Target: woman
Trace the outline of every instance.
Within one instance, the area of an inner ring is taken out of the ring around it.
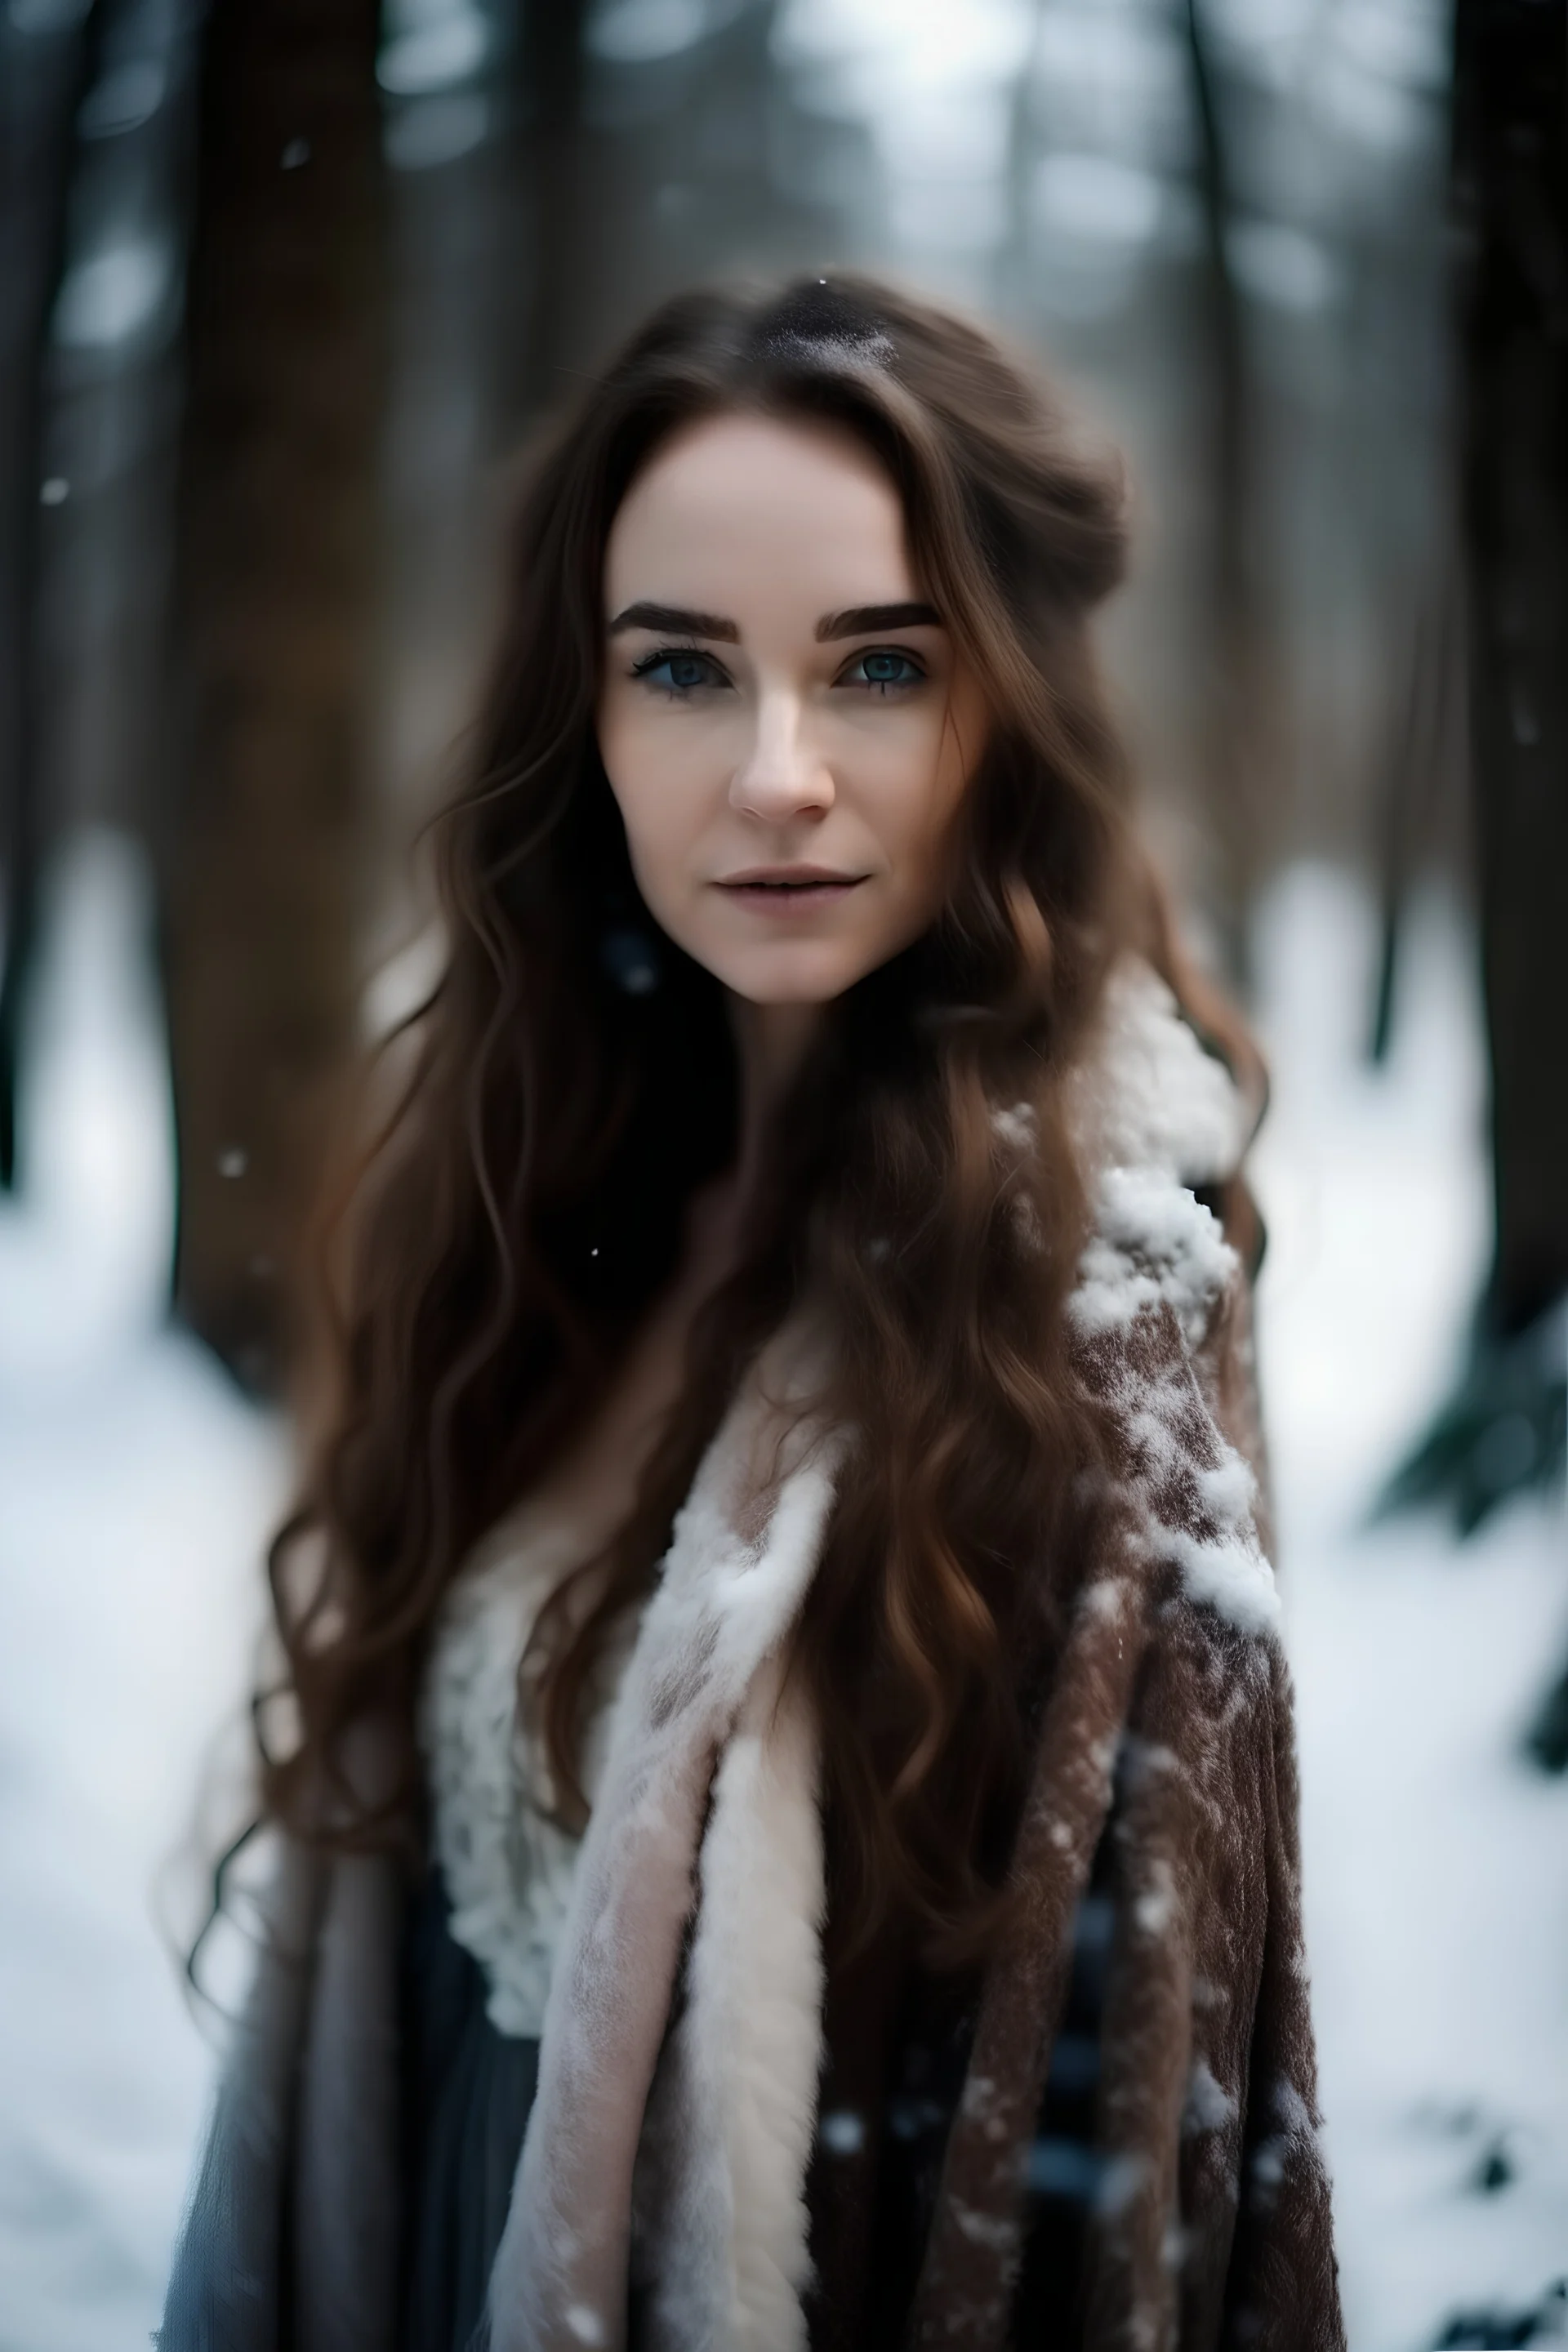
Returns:
[[[871,284],[838,278],[666,305],[587,394],[525,490],[499,655],[463,785],[438,828],[447,953],[402,1102],[365,1173],[331,1414],[303,1503],[272,1554],[294,1737],[264,1760],[264,1811],[285,1834],[268,1940],[174,2270],[165,2347],[689,2347],[1340,2345],[1300,1937],[1290,1706],[1257,1505],[1242,1185],[1247,1047],[1181,971],[1125,815],[1125,780],[1085,635],[1122,555],[1117,488],[1069,451],[1047,397],[974,328]]]

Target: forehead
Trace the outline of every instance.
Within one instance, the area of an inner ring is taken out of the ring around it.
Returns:
[[[875,457],[846,429],[756,416],[721,415],[687,426],[660,448],[631,486],[613,522],[605,556],[605,598],[611,612],[642,597],[743,616],[749,604],[796,603],[814,619],[826,610],[907,598],[915,593],[899,494]]]

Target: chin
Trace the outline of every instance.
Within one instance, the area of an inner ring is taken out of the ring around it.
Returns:
[[[732,993],[758,1005],[828,1003],[845,993],[876,964],[878,957],[847,956],[841,948],[812,947],[803,943],[787,952],[742,957],[728,956],[709,961],[709,968]]]

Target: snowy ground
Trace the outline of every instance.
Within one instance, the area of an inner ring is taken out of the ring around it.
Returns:
[[[61,881],[23,1104],[26,1180],[20,1200],[0,1210],[0,2346],[4,2352],[127,2352],[148,2338],[207,2084],[208,2053],[184,2001],[173,1947],[192,1915],[194,1798],[209,1743],[242,1693],[258,1605],[258,1547],[282,1487],[281,1434],[238,1399],[203,1349],[162,1328],[172,1229],[173,1171],[167,1083],[142,960],[144,913],[135,865],[102,838],[87,843]]]
[[[1459,2314],[1527,2307],[1568,2270],[1568,1785],[1545,1781],[1518,1760],[1518,1742],[1550,1675],[1568,1651],[1568,1550],[1562,1512],[1521,1504],[1461,1549],[1434,1520],[1364,1530],[1367,1501],[1453,1376],[1487,1252],[1489,1196],[1480,1150],[1483,1060],[1467,944],[1450,911],[1426,905],[1410,938],[1391,1067],[1374,1076],[1359,1060],[1372,1000],[1370,908],[1351,886],[1310,869],[1289,877],[1260,921],[1261,1023],[1276,1076],[1273,1114],[1258,1153],[1258,1182],[1272,1240],[1259,1296],[1265,1394],[1274,1450],[1289,1643],[1299,1689],[1309,1930],[1352,2352],[1429,2345]]]
[[[1279,889],[1261,922],[1262,1021],[1276,1070],[1276,1105],[1258,1174],[1273,1239],[1262,1300],[1264,1357],[1300,1712],[1310,1924],[1352,2352],[1417,2352],[1461,2310],[1527,2305],[1568,2267],[1568,1788],[1535,1780],[1514,1760],[1519,1730],[1568,1636],[1568,1581],[1561,1518],[1521,1507],[1461,1554],[1434,1524],[1363,1532],[1365,1501],[1449,1373],[1486,1246],[1486,1195],[1479,1144],[1479,1053],[1463,935],[1438,906],[1426,908],[1412,944],[1392,1067],[1375,1079],[1360,1066],[1372,938],[1365,902],[1342,880],[1302,870]],[[27,1100],[28,1185],[0,1219],[0,2352],[125,2352],[150,2331],[209,2064],[157,1921],[205,1750],[242,1690],[258,1604],[258,1551],[285,1479],[282,1433],[240,1403],[196,1348],[160,1328],[172,1202],[167,1096],[140,955],[135,869],[103,841],[85,845],[62,890]]]

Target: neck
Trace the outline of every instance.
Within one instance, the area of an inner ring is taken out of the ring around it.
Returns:
[[[814,1002],[761,1005],[731,994],[730,1016],[739,1053],[741,1082],[741,1117],[735,1186],[742,1200],[750,1196],[760,1173],[773,1116],[800,1067],[822,1019],[823,1007]]]
[[[747,1212],[766,1160],[774,1113],[797,1072],[820,1021],[822,1007],[812,1003],[761,1005],[731,994],[729,1011],[740,1064],[740,1129],[736,1158],[731,1169],[698,1192],[689,1206],[686,1246],[689,1278],[701,1288],[710,1287],[731,1270]]]

